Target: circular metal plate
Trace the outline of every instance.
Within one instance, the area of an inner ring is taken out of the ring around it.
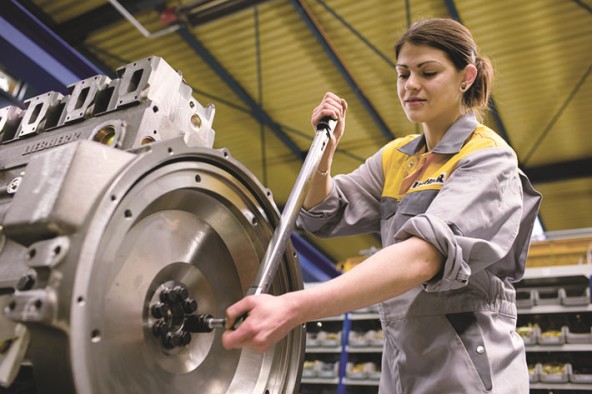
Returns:
[[[267,194],[259,184],[242,166],[226,157],[227,153],[207,149],[195,151],[173,143],[159,146],[127,168],[106,193],[88,226],[82,245],[72,294],[70,343],[74,382],[79,393],[137,392],[142,393],[279,393],[295,392],[300,378],[304,338],[302,329],[294,330],[288,337],[266,353],[243,350],[225,350],[221,344],[221,330],[205,333],[193,333],[189,344],[168,349],[152,331],[155,319],[149,311],[164,286],[183,285],[198,304],[198,312],[223,317],[228,306],[242,298],[255,276],[279,217]],[[289,247],[271,292],[278,293],[299,289],[302,285],[295,252]]]

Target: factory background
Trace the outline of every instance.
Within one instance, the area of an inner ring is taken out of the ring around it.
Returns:
[[[68,95],[67,86],[100,73],[116,80],[118,68],[157,55],[180,72],[200,104],[214,104],[215,148],[224,148],[269,190],[281,211],[288,198],[313,137],[309,116],[326,91],[334,91],[349,101],[346,132],[334,160],[333,174],[350,172],[392,139],[421,131],[407,120],[397,101],[394,42],[413,21],[434,17],[453,18],[470,28],[482,54],[491,59],[496,72],[493,93],[484,123],[499,133],[516,151],[521,168],[544,197],[526,278],[518,287],[520,320],[531,369],[532,393],[592,392],[592,309],[590,305],[590,266],[592,258],[592,82],[592,3],[588,0],[483,1],[477,0],[282,0],[160,1],[0,0],[0,108],[10,105],[25,108],[28,99],[53,90]],[[301,393],[376,393],[382,335],[373,308],[309,324]],[[325,280],[360,262],[381,245],[378,237],[369,235],[322,240],[296,231],[292,238],[304,268],[304,278],[307,284]]]

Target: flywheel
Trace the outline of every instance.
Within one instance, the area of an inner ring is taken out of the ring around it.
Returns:
[[[295,330],[283,341],[266,353],[244,350],[225,350],[221,344],[221,330],[194,333],[187,328],[190,316],[201,315],[224,316],[226,307],[242,298],[253,280],[279,218],[268,193],[241,165],[230,159],[225,151],[187,149],[183,144],[162,143],[125,170],[105,193],[80,241],[76,272],[71,296],[70,352],[73,378],[78,393],[293,393],[300,379],[304,335],[302,329]],[[271,291],[277,294],[302,288],[295,251],[289,248]]]

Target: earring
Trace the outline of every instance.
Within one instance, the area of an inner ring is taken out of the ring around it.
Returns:
[[[467,84],[466,82],[462,82],[460,86],[460,90],[463,92],[465,92],[467,89]]]

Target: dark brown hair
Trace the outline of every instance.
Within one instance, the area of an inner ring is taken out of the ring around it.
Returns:
[[[434,18],[416,22],[401,36],[395,47],[395,55],[398,57],[400,51],[405,43],[411,43],[417,45],[426,45],[444,51],[458,70],[462,70],[469,64],[473,64],[477,70],[477,75],[473,83],[463,96],[463,106],[480,114],[487,106],[493,83],[493,69],[490,60],[479,56],[476,44],[469,30],[461,24],[451,19]]]

